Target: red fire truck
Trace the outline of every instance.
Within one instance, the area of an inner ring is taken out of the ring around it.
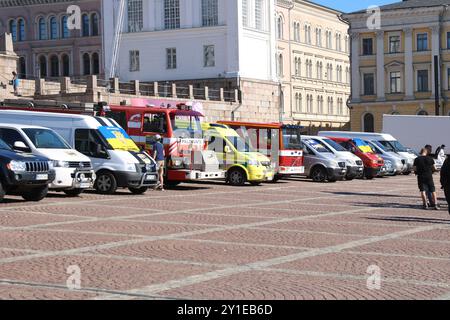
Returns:
[[[303,162],[303,147],[301,141],[301,131],[302,127],[293,125],[287,125],[280,123],[255,123],[247,122],[219,121],[219,123],[227,125],[236,130],[240,136],[248,141],[258,152],[262,153],[271,158],[276,174],[275,181],[287,176],[294,175],[303,174],[305,169]]]
[[[225,171],[219,169],[219,162],[214,152],[208,150],[204,139],[200,120],[203,116],[201,112],[194,111],[189,105],[172,103],[168,104],[142,106],[138,105],[134,106],[112,105],[107,106],[100,104],[98,111],[100,115],[114,119],[125,129],[138,146],[147,151],[152,152],[152,146],[156,135],[163,137],[163,143],[165,147],[166,159],[166,183],[171,186],[186,181],[209,179],[225,179]]]

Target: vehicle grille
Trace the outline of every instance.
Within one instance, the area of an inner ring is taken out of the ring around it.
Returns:
[[[91,168],[91,163],[89,162],[78,162],[72,161],[74,162],[69,162],[69,167],[72,168]]]
[[[339,167],[344,168],[346,167],[346,163],[344,162],[338,162]]]
[[[265,167],[270,167],[271,166],[271,162],[267,161],[263,161],[262,163],[261,161],[261,165]]]
[[[356,160],[356,164],[359,166],[362,166],[363,165],[363,161],[359,161],[361,160],[357,161]]]
[[[48,162],[40,161],[38,162],[27,162],[26,165],[26,171],[29,172],[48,172],[49,170],[49,166]]]

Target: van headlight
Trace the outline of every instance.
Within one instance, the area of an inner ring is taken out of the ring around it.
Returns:
[[[53,167],[56,168],[69,168],[70,166],[68,161],[55,160],[54,162],[53,160]]]
[[[7,166],[9,170],[16,172],[25,172],[26,170],[26,163],[21,161],[16,161],[12,160]]]
[[[125,171],[130,172],[138,172],[137,168],[135,163],[127,163],[125,166]]]
[[[260,164],[258,160],[254,159],[249,159],[248,161],[248,165],[253,166],[259,166]]]
[[[49,170],[53,170],[54,168],[54,161],[48,161]]]

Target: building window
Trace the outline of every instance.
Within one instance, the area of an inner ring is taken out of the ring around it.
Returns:
[[[447,32],[447,49],[450,49],[450,32]]]
[[[204,67],[214,67],[215,65],[215,46],[213,45],[207,45],[205,46],[204,47]]]
[[[53,77],[59,77],[59,60],[58,56],[54,55],[50,57],[50,76]]]
[[[66,77],[70,76],[70,60],[68,55],[66,54],[65,53],[62,57],[62,76]]]
[[[91,16],[91,24],[92,36],[98,36],[99,34],[99,22],[98,15],[97,13],[93,13]]]
[[[82,58],[83,64],[83,75],[90,75],[91,73],[90,59],[90,55],[88,53],[84,53]]]
[[[83,14],[82,17],[82,36],[85,37],[89,37],[90,33],[89,28],[90,24],[89,17],[87,14]]]
[[[447,77],[448,87],[447,85],[449,91],[450,89],[450,68],[447,68]]]
[[[67,16],[63,16],[61,19],[61,37],[64,38],[68,38],[70,37],[70,33],[68,27],[68,18]]]
[[[368,113],[364,115],[363,123],[364,127],[364,132],[368,132],[372,133],[375,132],[374,123],[374,116],[370,113]]]
[[[363,55],[373,55],[373,39],[371,38],[365,38],[367,39],[363,39]]]
[[[39,40],[46,40],[47,38],[47,31],[46,24],[44,18],[40,18],[38,23],[39,27],[39,37],[38,35]]]
[[[167,50],[166,48],[167,69],[176,69],[177,67],[177,55],[176,48],[168,48]]]
[[[51,17],[50,20],[50,39],[57,39],[58,37],[58,25],[56,17]]]
[[[364,95],[374,95],[374,74],[372,73],[368,73],[364,74]]]
[[[244,27],[248,27],[248,0],[242,0],[242,19],[243,25]]]
[[[255,0],[255,28],[258,30],[264,30],[265,28],[264,22],[265,2],[267,0]]]
[[[9,33],[11,33],[13,42],[16,42],[17,40],[17,22],[15,20],[11,20],[9,23]]]
[[[40,56],[39,61],[39,74],[40,78],[46,78],[47,76],[47,61],[45,56]]]
[[[389,39],[389,52],[392,53],[399,53],[400,51],[400,36],[390,36]]]
[[[390,89],[391,93],[400,93],[401,91],[401,76],[399,71],[397,72],[391,72],[390,75]]]
[[[284,71],[283,60],[283,56],[284,55],[280,54],[278,55],[277,56],[277,76],[279,77],[283,77]]]
[[[278,16],[277,21],[277,38],[279,39],[283,39],[284,29],[284,24],[282,16]]]
[[[179,0],[164,0],[164,13],[165,29],[176,29],[180,28],[180,5]]]
[[[218,24],[218,0],[202,0],[202,25],[205,26],[217,26]]]
[[[427,92],[429,91],[428,86],[428,70],[418,70],[417,73],[417,91],[420,92]]]
[[[24,41],[26,40],[25,29],[25,23],[24,19],[19,19],[18,22],[18,41]]]
[[[130,72],[136,72],[140,71],[140,51],[138,50],[133,50],[129,51],[129,68]]]
[[[127,6],[128,18],[128,32],[139,32],[143,30],[143,1],[141,0],[128,0]]]
[[[92,69],[94,75],[96,75],[100,74],[100,69],[99,54],[97,53],[93,53],[92,58]]]
[[[27,78],[26,63],[26,58],[24,57],[20,57],[18,61],[18,75],[20,79],[25,79]]]
[[[417,34],[417,51],[427,51],[428,49],[428,34],[426,33],[420,33],[422,34]]]

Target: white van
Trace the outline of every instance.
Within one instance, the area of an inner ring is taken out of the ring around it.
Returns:
[[[378,142],[383,146],[390,150],[392,150],[398,154],[407,161],[407,168],[404,173],[409,175],[412,171],[415,158],[418,156],[411,152],[405,147],[396,139],[392,135],[388,134],[357,132],[323,131],[319,132],[319,136],[323,136],[339,138],[357,138],[368,141],[374,141]]]
[[[114,194],[118,188],[128,188],[133,194],[141,194],[157,184],[158,180],[157,166],[155,161],[146,153],[141,151],[115,120],[107,118],[65,113],[53,113],[41,112],[0,110],[0,118],[22,119],[21,122],[31,121],[44,127],[52,129],[62,136],[71,146],[91,160],[96,176],[94,187],[100,194]]]
[[[56,177],[49,186],[49,190],[62,191],[70,196],[77,196],[82,193],[85,189],[92,188],[95,180],[95,175],[89,158],[71,148],[67,142],[59,135],[51,129],[31,125],[32,121],[24,117],[16,117],[8,112],[1,112],[1,118],[3,122],[21,123],[19,124],[12,124],[0,123],[0,138],[8,144],[12,149],[48,158],[52,161]]]

